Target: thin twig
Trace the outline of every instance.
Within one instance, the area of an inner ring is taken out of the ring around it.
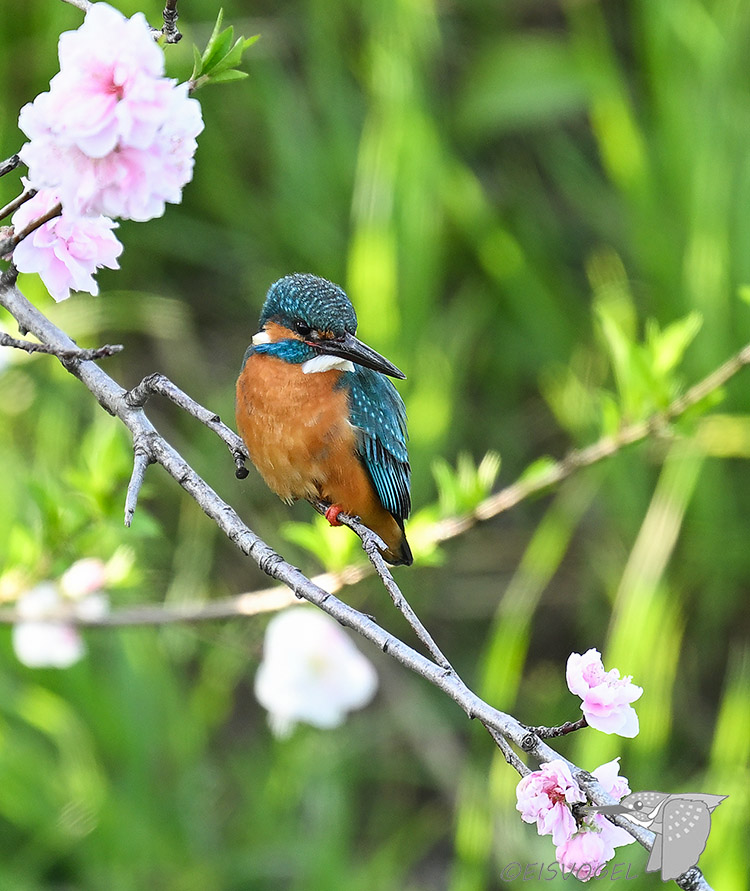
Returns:
[[[560,737],[584,728],[589,726],[585,716],[583,716],[575,722],[566,722],[561,725],[553,727],[539,726],[530,726],[527,728],[529,732],[543,739],[554,738]]]
[[[0,220],[4,219],[12,214],[27,201],[37,194],[37,189],[28,189],[0,210]]]
[[[505,758],[506,762],[517,771],[522,778],[531,773],[531,769],[521,760],[500,732],[490,725],[484,724],[485,727]]]
[[[339,522],[353,530],[361,539],[363,548],[376,572],[390,596],[395,606],[402,614],[436,663],[449,672],[454,672],[453,667],[437,645],[406,599],[393,578],[390,570],[381,553],[385,546],[380,538],[357,518],[340,513],[337,518]],[[326,510],[331,506],[319,501],[314,505],[319,512],[325,515]]]
[[[60,215],[62,211],[62,205],[58,202],[56,205],[39,218],[30,222],[26,227],[10,236],[0,241],[0,257],[4,257],[10,254],[18,243],[34,231],[46,223]]]
[[[238,596],[203,602],[188,602],[150,603],[121,608],[96,617],[76,616],[59,616],[60,620],[80,628],[101,628],[132,626],[151,626],[155,627],[177,623],[185,624],[206,622],[210,620],[226,621],[231,612],[231,618],[249,617],[282,610],[300,602],[299,598],[287,586],[276,586]],[[334,594],[341,586],[337,575],[326,573],[310,578],[313,584]],[[0,608],[0,625],[15,624],[25,619],[15,608]]]
[[[143,407],[151,395],[158,394],[167,398],[198,420],[218,435],[227,446],[235,462],[235,475],[241,480],[249,474],[244,462],[248,459],[245,446],[241,438],[222,422],[219,416],[205,408],[185,393],[163,374],[157,373],[148,376],[126,394],[125,399],[130,407]]]
[[[12,337],[4,332],[0,332],[0,346],[15,348],[31,353],[39,353],[53,355],[63,361],[79,360],[84,361],[95,361],[113,356],[124,349],[123,345],[116,344],[112,345],[106,344],[101,347],[88,349],[82,348],[60,349],[50,345],[21,340]]]
[[[216,620],[226,619],[223,601],[217,600],[201,604],[191,603],[145,604],[94,617],[84,617],[63,612],[56,613],[52,612],[44,617],[44,622],[57,622],[82,628],[106,630],[115,627],[156,627],[176,621],[186,625],[195,622],[203,622],[214,614]],[[286,587],[278,587],[246,596],[242,609],[238,609],[236,616],[254,616],[278,611],[299,603],[299,598]],[[17,610],[3,609],[0,613],[0,624],[15,624],[27,620]]]
[[[124,515],[124,525],[130,528],[135,511],[140,491],[144,481],[147,468],[153,461],[149,450],[141,444],[134,442],[134,464],[126,495]]]
[[[88,0],[63,0],[63,2],[67,3],[81,10],[85,13],[87,13],[93,4]]]
[[[614,434],[603,437],[590,446],[573,451],[546,471],[526,481],[522,479],[485,500],[473,513],[475,520],[485,520],[507,510],[526,498],[562,481],[579,469],[590,466],[615,454],[622,448],[642,440],[654,432],[664,430],[673,421],[714,392],[750,363],[750,343],[675,400],[661,412],[657,412],[647,419],[624,427]]]
[[[18,154],[14,154],[9,158],[0,162],[0,177],[1,177],[12,171],[21,165],[21,160]]]
[[[176,25],[178,19],[177,0],[166,0],[166,4],[163,13],[163,18],[164,24],[161,32],[165,37],[167,44],[174,44],[180,41],[183,36],[177,28]]]

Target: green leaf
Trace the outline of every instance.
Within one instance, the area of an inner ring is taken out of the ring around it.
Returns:
[[[500,470],[501,464],[501,457],[499,453],[494,451],[488,451],[482,460],[477,470],[477,479],[485,494],[489,494],[496,480]]]
[[[601,330],[604,337],[611,364],[621,390],[626,391],[634,345],[626,335],[619,323],[611,312],[608,305],[600,303],[596,308]]]
[[[229,68],[235,68],[241,61],[242,54],[244,49],[245,40],[240,37],[226,54],[212,68],[211,73],[214,74]]]
[[[210,66],[210,64],[216,56],[217,46],[222,39],[221,26],[223,22],[223,8],[221,8],[218,13],[216,22],[213,30],[206,47],[202,55],[202,60],[201,73],[205,73]]]
[[[202,65],[202,59],[201,54],[197,47],[194,44],[192,48],[193,50],[194,64],[192,72],[190,78],[191,81],[195,81],[199,77]]]
[[[246,78],[247,73],[235,70],[241,62],[244,51],[258,40],[259,34],[248,38],[240,37],[234,40],[234,28],[230,26],[221,31],[224,10],[220,10],[212,34],[202,55],[196,47],[193,48],[194,58],[194,65],[191,77],[192,90],[196,90],[205,84],[235,81]]]
[[[206,53],[203,60],[203,73],[211,73],[220,62],[231,52],[231,48],[234,41],[234,29],[230,25],[226,30],[219,34],[212,46],[207,47]]]
[[[456,476],[452,468],[444,458],[436,458],[432,464],[432,471],[438,490],[440,509],[442,515],[451,515],[457,513],[458,497],[458,484]]]
[[[213,74],[206,76],[204,83],[207,84],[215,84],[235,81],[247,78],[250,75],[246,72],[234,69],[236,70],[224,71],[218,74]]]
[[[606,391],[601,391],[600,397],[601,433],[604,435],[616,433],[622,425],[622,417],[620,408],[613,394]]]
[[[659,376],[664,376],[676,368],[683,358],[686,351],[700,330],[703,320],[700,312],[694,311],[683,318],[675,321],[660,332],[655,325],[647,331],[647,340],[653,352],[653,365],[655,373]]]

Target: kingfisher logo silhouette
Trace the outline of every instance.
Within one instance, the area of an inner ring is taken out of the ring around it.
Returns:
[[[627,795],[618,805],[600,806],[593,805],[585,809],[589,812],[607,815],[621,815],[635,824],[651,830],[656,835],[645,872],[655,872],[661,870],[662,881],[674,880],[696,864],[705,849],[711,826],[711,812],[728,796],[696,793],[669,794],[653,791],[645,791]]]

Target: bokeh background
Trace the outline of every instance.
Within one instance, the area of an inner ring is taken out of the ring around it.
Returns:
[[[312,271],[345,285],[358,310],[361,336],[405,370],[417,525],[471,506],[481,492],[449,469],[494,449],[503,457],[497,485],[510,482],[543,455],[555,456],[656,411],[750,340],[750,6],[734,0],[432,2],[428,0],[225,0],[225,21],[262,38],[246,54],[247,80],[198,92],[206,123],[184,202],[153,222],[121,224],[122,272],[101,272],[102,294],[53,305],[33,276],[21,280],[23,291],[84,345],[122,341],[127,349],[105,367],[126,387],[157,369],[228,420],[233,417],[233,382],[269,283],[289,271]],[[553,846],[515,813],[515,775],[453,703],[362,642],[381,675],[378,699],[335,732],[301,727],[287,740],[274,740],[252,692],[266,617],[193,626],[88,632],[86,659],[66,671],[27,669],[14,658],[9,629],[0,631],[0,887],[11,889],[363,889],[497,889],[506,864],[552,861]],[[745,889],[750,821],[750,473],[750,398],[744,373],[677,424],[443,546],[397,574],[406,594],[468,683],[493,704],[532,724],[576,719],[579,702],[564,687],[566,656],[594,646],[644,688],[639,737],[626,741],[589,730],[560,742],[560,750],[588,770],[618,755],[633,788],[724,793],[701,865],[716,888]],[[0,592],[6,601],[88,555],[133,564],[111,596],[114,605],[208,600],[265,586],[265,581],[164,474],[152,469],[132,530],[120,522],[131,459],[127,435],[53,359],[4,355],[0,379]],[[241,483],[221,442],[168,404],[153,402],[150,416],[198,470],[266,540],[309,573],[357,559],[356,542],[309,535],[310,509],[282,505],[253,473]],[[81,22],[79,10],[54,0],[0,1],[0,158],[19,149],[18,108],[46,88],[57,68],[56,37]],[[170,73],[185,80],[192,69],[191,42],[205,45],[218,9],[210,0],[181,2],[183,42],[167,52]],[[370,579],[343,594],[397,634],[409,635],[381,588]],[[644,877],[645,851],[620,848],[615,862],[631,862],[640,888],[662,888],[659,876]],[[159,21],[161,5],[122,1],[117,7]],[[15,173],[0,180],[0,205],[18,193]]]

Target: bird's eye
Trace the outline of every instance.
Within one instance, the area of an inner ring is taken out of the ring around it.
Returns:
[[[311,326],[307,325],[307,324],[300,320],[295,320],[294,325],[295,329],[301,336],[306,337],[311,333]]]

